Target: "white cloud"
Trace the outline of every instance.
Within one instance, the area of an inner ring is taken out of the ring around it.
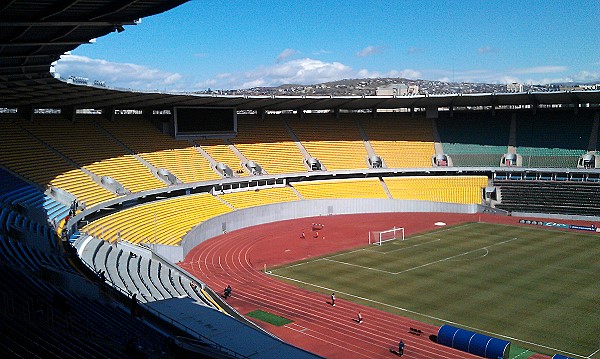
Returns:
[[[208,80],[200,82],[195,84],[195,89],[205,89],[209,87],[221,89],[241,89],[254,87],[277,86],[284,84],[314,84],[338,80],[346,78],[402,77],[414,79],[421,78],[421,72],[413,69],[393,70],[385,72],[373,71],[367,69],[353,70],[350,66],[337,62],[325,62],[320,60],[308,58],[301,58],[288,61],[268,66],[262,66],[252,70],[238,73],[221,73]]]
[[[319,49],[321,50],[315,51],[311,54],[318,56],[318,55],[327,54],[331,54],[332,52],[333,51],[323,49]]]
[[[298,51],[293,49],[288,48],[284,50],[277,56],[276,61],[278,63],[282,62],[295,55],[299,53]]]
[[[156,89],[165,90],[183,89],[181,84],[183,76],[178,73],[163,71],[136,64],[112,62],[100,59],[95,59],[83,56],[73,55],[63,55],[55,66],[56,72],[60,74],[62,78],[67,78],[70,76],[77,76],[89,78],[91,81],[96,80],[105,81],[108,86],[146,90],[151,90]]]
[[[411,69],[405,69],[403,70],[399,70],[401,71],[395,70],[389,71],[386,75],[386,77],[397,77],[411,79],[421,79],[423,74],[420,71]]]
[[[537,81],[529,80],[535,83],[556,83],[579,82],[600,82],[600,71],[588,71],[584,70],[577,73],[561,77],[549,78],[545,78],[540,80],[536,82]]]
[[[420,48],[414,47],[409,47],[407,50],[407,54],[410,55],[422,53],[424,52],[424,50]]]
[[[479,48],[478,47],[477,52],[480,54],[485,54],[495,52],[497,51],[493,48],[489,46],[484,46]]]
[[[600,71],[590,71],[586,70],[560,76],[548,77],[537,77],[534,75],[543,74],[560,74],[566,72],[569,68],[562,66],[539,66],[537,67],[525,68],[502,71],[498,70],[479,69],[475,70],[463,70],[453,71],[442,69],[432,69],[422,70],[422,78],[427,79],[437,79],[438,81],[455,82],[479,82],[503,84],[515,82],[520,83],[542,84],[572,82],[593,82],[600,81]],[[527,78],[522,76],[527,74]]]
[[[518,74],[531,74],[552,73],[560,73],[565,71],[569,68],[565,66],[534,66],[536,67],[522,68],[513,70],[512,72]]]
[[[380,53],[381,51],[382,53],[383,47],[381,46],[368,46],[363,49],[359,51],[358,51],[356,55],[359,57],[365,57]]]
[[[261,67],[241,74],[237,76],[242,82],[239,87],[244,88],[259,86],[274,86],[282,84],[307,84],[331,81],[349,76],[353,72],[350,67],[338,62],[325,62],[318,60],[307,58],[292,60],[272,66]]]

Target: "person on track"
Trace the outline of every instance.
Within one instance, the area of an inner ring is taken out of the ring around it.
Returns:
[[[400,340],[398,348],[398,355],[401,356],[403,355],[404,351],[404,345],[405,347],[403,340]]]
[[[335,306],[335,293],[332,293],[331,296],[331,305],[334,306]]]

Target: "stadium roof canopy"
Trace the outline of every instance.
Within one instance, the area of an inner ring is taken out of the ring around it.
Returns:
[[[83,86],[71,84],[53,77],[50,71],[51,64],[63,54],[110,32],[123,30],[123,25],[135,24],[137,19],[166,11],[188,1],[187,0],[6,0],[0,6],[0,107],[14,108],[18,107],[49,108],[63,107],[80,108],[150,109],[168,109],[174,106],[218,106],[235,107],[240,110],[284,110],[373,109],[445,107],[556,104],[600,104],[600,91],[584,91],[540,93],[445,95],[395,97],[391,96],[225,96],[132,91],[111,89],[101,86]]]

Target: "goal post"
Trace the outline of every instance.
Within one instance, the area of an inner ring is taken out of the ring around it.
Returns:
[[[393,240],[405,240],[405,234],[404,227],[396,227],[387,230],[379,231],[369,231],[369,244],[381,245],[382,243]]]

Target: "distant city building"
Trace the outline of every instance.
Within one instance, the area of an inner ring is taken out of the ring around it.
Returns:
[[[392,84],[387,86],[377,87],[376,91],[376,95],[381,96],[401,96],[414,95],[418,94],[419,90],[419,85],[412,85],[408,86],[404,84]]]
[[[511,93],[522,92],[523,92],[524,86],[523,88],[523,84],[522,84],[514,82],[513,83],[507,84],[507,92]]]
[[[596,90],[600,90],[600,84],[592,84],[588,85],[584,85],[566,86],[560,86],[560,90],[563,91],[585,91]]]

